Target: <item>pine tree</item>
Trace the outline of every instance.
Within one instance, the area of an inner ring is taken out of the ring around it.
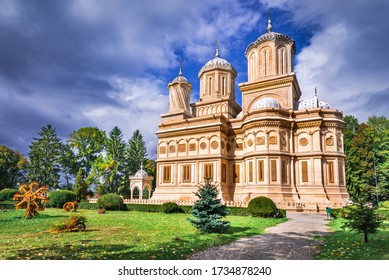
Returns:
[[[147,150],[145,142],[142,135],[139,130],[135,130],[132,136],[129,140],[129,144],[126,150],[125,157],[126,155],[126,164],[127,162],[126,170],[128,174],[134,174],[139,170],[141,163],[144,163],[144,161],[147,156]]]
[[[209,233],[214,232],[218,232],[218,233],[226,231],[229,227],[229,221],[222,221],[221,219],[227,215],[228,211],[226,206],[221,204],[221,200],[217,198],[218,193],[217,189],[215,185],[211,184],[210,179],[206,179],[205,185],[201,185],[198,190],[195,194],[199,199],[193,206],[191,212],[193,216],[198,219],[189,219],[190,223],[201,231]]]
[[[38,133],[40,137],[34,139],[30,146],[29,156],[30,160],[30,166],[28,174],[28,178],[31,182],[35,180],[41,185],[45,185],[52,189],[56,189],[59,185],[60,173],[60,169],[59,158],[61,154],[61,150],[63,144],[60,139],[57,135],[55,128],[49,124],[45,127],[42,127],[41,131]]]

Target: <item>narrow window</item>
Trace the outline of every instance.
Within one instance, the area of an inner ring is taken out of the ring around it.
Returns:
[[[249,168],[248,172],[249,170],[249,177],[248,175],[249,179],[249,182],[253,182],[253,163],[251,160],[249,163],[248,170]]]
[[[208,93],[210,97],[212,93],[212,79],[210,76],[208,79]]]
[[[204,178],[207,179],[211,179],[212,181],[213,175],[213,164],[211,163],[209,164],[204,164]]]
[[[182,168],[182,181],[186,183],[191,181],[191,165],[183,165]]]
[[[308,162],[306,161],[302,161],[301,165],[302,173],[301,171],[302,175],[302,182],[308,182]]]
[[[339,182],[342,186],[344,183],[344,178],[343,167],[343,163],[341,160],[339,163]]]
[[[264,162],[263,160],[259,160],[258,163],[258,181],[264,181]]]
[[[171,179],[171,166],[164,166],[163,169],[163,183],[170,183]]]
[[[225,93],[225,89],[226,85],[225,81],[225,77],[222,77],[222,86],[221,91],[222,89],[222,94],[224,97]]]
[[[271,181],[277,181],[277,161],[275,160],[271,160]]]
[[[281,169],[282,183],[287,183],[287,162],[288,161],[284,160],[283,159]]]
[[[239,183],[240,181],[240,168],[239,164],[234,164],[233,167],[233,183]]]
[[[226,164],[222,164],[222,181],[224,184],[227,180],[226,179]]]
[[[334,163],[331,161],[329,161],[327,167],[328,165],[328,179],[329,183],[334,183]]]

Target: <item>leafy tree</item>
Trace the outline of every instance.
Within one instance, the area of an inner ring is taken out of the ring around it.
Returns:
[[[374,153],[374,157],[376,168],[377,179],[380,197],[384,200],[389,198],[389,120],[383,116],[379,117],[375,116],[370,116],[367,122],[368,127],[366,132],[366,136],[371,139],[372,144],[372,148],[371,152]],[[372,178],[373,177],[369,183],[375,190],[375,174],[372,174]]]
[[[198,219],[189,219],[190,223],[201,231],[210,233],[213,232],[222,232],[226,231],[229,227],[229,222],[220,220],[227,215],[228,211],[226,206],[221,204],[221,200],[217,198],[218,193],[217,189],[215,185],[211,184],[210,179],[206,179],[205,185],[201,185],[195,195],[199,198],[193,206],[191,212],[193,216]]]
[[[124,154],[126,145],[123,139],[123,136],[121,131],[118,127],[114,127],[109,134],[105,141],[105,146],[106,156],[100,155],[94,162],[91,173],[89,175],[87,181],[93,182],[97,187],[99,194],[112,193],[118,193],[121,185],[123,182],[123,177],[125,176],[124,167]]]
[[[359,124],[357,119],[351,115],[344,118],[345,123],[344,134],[344,142],[346,158],[346,185],[351,198],[356,201],[360,195],[367,193],[370,200],[375,200],[376,192],[374,162],[376,165],[376,170],[380,197],[381,201],[387,199],[389,194],[389,120],[384,117],[379,117],[373,116],[369,118],[368,122]]]
[[[78,199],[85,199],[88,191],[88,185],[85,181],[83,173],[83,169],[80,168],[77,173],[75,180],[75,182],[72,188]]]
[[[364,196],[360,196],[359,200],[353,204],[357,207],[349,207],[349,214],[345,217],[346,221],[343,226],[345,228],[351,228],[351,229],[364,234],[364,240],[366,244],[368,241],[368,234],[375,234],[382,225],[382,220],[380,216],[375,212],[376,208],[372,206],[372,204],[367,202],[367,200],[362,198]]]
[[[17,183],[21,183],[25,181],[25,171],[27,167],[28,163],[25,157],[18,152],[11,149],[4,145],[0,145],[0,190],[7,188],[16,188]]]
[[[61,154],[61,150],[63,145],[60,139],[57,135],[55,128],[49,124],[41,129],[37,134],[41,137],[34,138],[31,144],[29,153],[30,163],[28,174],[28,179],[31,181],[37,181],[41,185],[45,185],[52,189],[58,188],[60,176],[60,167],[59,158]]]
[[[127,164],[126,169],[128,175],[131,174],[135,174],[139,169],[142,162],[144,162],[144,161],[147,156],[147,150],[145,142],[142,135],[139,130],[135,130],[132,136],[129,140],[129,144],[126,150],[125,155]]]
[[[76,155],[78,166],[83,169],[83,173],[84,179],[89,175],[91,167],[104,148],[104,144],[106,137],[105,132],[100,130],[95,127],[84,127],[72,132],[68,141],[70,147],[76,150]]]
[[[76,157],[73,151],[67,143],[62,145],[61,153],[59,158],[59,162],[61,166],[61,174],[63,178],[64,182],[63,188],[70,190],[72,187],[72,182],[77,173],[78,168],[77,163]]]

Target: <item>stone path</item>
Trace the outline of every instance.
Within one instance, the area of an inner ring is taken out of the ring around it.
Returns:
[[[243,238],[235,242],[225,245],[211,248],[205,251],[199,252],[191,256],[189,259],[196,260],[288,260],[308,260],[312,259],[317,251],[317,246],[321,244],[321,241],[315,240],[318,236],[322,237],[329,233],[325,214],[289,213],[286,216],[290,219],[286,222],[267,229],[265,234],[252,237]]]

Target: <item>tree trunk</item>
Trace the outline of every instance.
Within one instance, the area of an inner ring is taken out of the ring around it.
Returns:
[[[364,231],[364,239],[365,243],[368,243],[368,233],[366,229]]]

